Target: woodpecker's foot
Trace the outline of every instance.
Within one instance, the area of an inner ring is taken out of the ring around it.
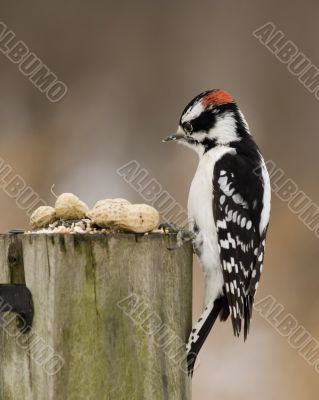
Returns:
[[[188,230],[182,228],[175,224],[171,223],[164,223],[159,226],[159,229],[163,229],[164,233],[167,234],[172,233],[176,234],[177,242],[176,246],[172,248],[169,248],[169,250],[175,250],[183,246],[184,244],[185,243],[189,241],[193,241],[194,237],[194,233]]]
[[[166,235],[167,234],[172,233],[177,234],[183,229],[176,224],[172,223],[163,223],[159,225],[159,229],[162,229]]]

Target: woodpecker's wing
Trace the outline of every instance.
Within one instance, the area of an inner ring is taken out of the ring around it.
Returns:
[[[254,297],[260,276],[263,261],[265,237],[266,232],[260,234],[259,230],[261,213],[263,205],[263,177],[253,172],[256,164],[247,157],[236,154],[225,154],[215,165],[213,187],[214,192],[213,211],[217,234],[221,263],[225,285],[224,291],[227,298],[235,336],[240,335],[242,318],[244,322],[244,337],[246,338],[249,328]]]

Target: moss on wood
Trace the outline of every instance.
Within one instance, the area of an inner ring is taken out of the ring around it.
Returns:
[[[35,311],[34,327],[27,339],[32,343],[35,336],[40,338],[58,354],[63,357],[64,366],[56,375],[50,376],[45,372],[45,365],[36,361],[37,346],[21,348],[17,343],[17,338],[10,337],[0,328],[0,399],[5,400],[89,400],[138,400],[149,399],[190,400],[190,391],[181,346],[186,340],[191,327],[192,255],[191,243],[173,251],[167,250],[176,244],[176,236],[159,234],[141,235],[130,234],[102,235],[81,235],[41,235],[19,235],[17,240],[22,248],[24,275],[16,274],[17,279],[24,278],[33,295]],[[9,283],[13,276],[7,254],[10,246],[12,255],[12,238],[3,234],[0,238],[0,283]]]

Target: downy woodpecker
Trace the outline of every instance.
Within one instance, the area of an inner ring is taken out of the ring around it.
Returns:
[[[231,95],[222,90],[215,89],[201,93],[188,104],[182,114],[176,134],[167,137],[164,141],[175,141],[185,145],[196,151],[199,156],[199,164],[190,188],[188,203],[189,226],[194,236],[194,248],[203,268],[205,280],[205,293],[203,313],[192,331],[187,345],[189,373],[192,375],[197,356],[218,315],[222,321],[226,321],[230,314],[234,335],[239,337],[243,321],[244,340],[248,335],[253,304],[263,264],[266,234],[269,220],[271,191],[268,173],[262,156],[250,133],[246,120]]]

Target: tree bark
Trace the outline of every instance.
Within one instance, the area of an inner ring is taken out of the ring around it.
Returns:
[[[190,399],[190,381],[186,373],[185,345],[191,326],[192,272],[192,250],[190,242],[175,250],[167,249],[176,246],[176,236],[156,233],[147,235],[123,234],[110,235],[84,234],[39,234],[0,235],[0,283],[26,283],[32,294],[34,306],[34,321],[30,333],[22,334],[17,327],[12,313],[0,313],[0,400],[135,400]]]

